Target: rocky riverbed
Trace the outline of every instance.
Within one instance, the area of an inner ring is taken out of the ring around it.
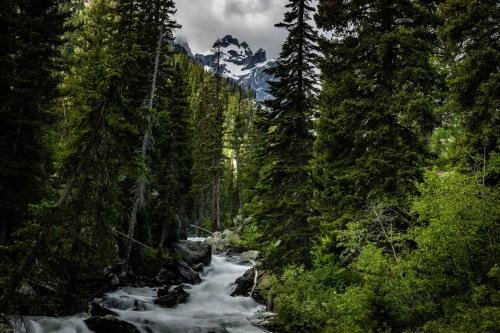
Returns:
[[[105,294],[91,302],[89,312],[70,317],[60,318],[43,317],[14,319],[15,333],[171,333],[178,332],[193,333],[262,332],[251,323],[256,321],[255,313],[266,308],[255,300],[263,301],[256,286],[256,282],[262,282],[263,275],[256,274],[252,264],[258,254],[252,252],[242,256],[238,255],[212,255],[212,247],[201,239],[193,239],[177,243],[175,251],[181,260],[174,266],[161,269],[155,279],[155,283],[162,286],[124,287]]]

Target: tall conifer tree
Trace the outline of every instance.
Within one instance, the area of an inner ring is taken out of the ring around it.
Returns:
[[[61,10],[70,1],[66,0],[46,0],[42,1],[28,0],[19,1],[9,0],[2,2],[0,9],[0,70],[1,74],[0,89],[0,245],[8,240],[12,232],[19,228],[25,218],[29,203],[35,203],[41,199],[44,193],[43,183],[46,179],[48,155],[45,144],[48,127],[54,120],[50,114],[51,103],[56,95],[56,88],[60,80],[61,60],[60,47],[63,41],[62,36],[65,31],[64,22],[68,15]]]
[[[269,71],[275,78],[270,83],[270,93],[275,97],[265,104],[269,109],[268,119],[269,125],[265,140],[266,150],[263,158],[264,164],[261,170],[254,203],[254,218],[263,235],[261,241],[271,249],[267,259],[268,264],[277,267],[284,263],[308,264],[309,245],[312,233],[306,218],[311,214],[308,208],[310,193],[308,164],[309,165],[314,137],[312,130],[312,120],[316,102],[317,82],[314,67],[317,57],[317,34],[312,25],[311,16],[314,11],[310,0],[290,0],[286,6],[288,10],[282,23],[277,24],[276,27],[286,29],[289,33],[279,57],[277,66]]]
[[[336,247],[336,233],[371,206],[380,204],[390,210],[397,212],[399,222],[404,220],[408,195],[416,192],[415,181],[421,178],[423,162],[426,154],[426,137],[433,128],[433,92],[436,75],[430,59],[436,42],[435,30],[436,10],[434,2],[402,0],[394,1],[340,1],[324,0],[319,2],[318,26],[333,32],[334,37],[321,43],[325,56],[321,64],[323,87],[319,119],[317,127],[318,138],[315,148],[314,174],[317,187],[314,203],[320,214],[319,220],[323,225],[323,231],[330,234],[333,247]]]
[[[151,192],[149,181],[150,177],[150,160],[153,149],[153,123],[155,122],[154,107],[158,99],[158,83],[160,75],[168,73],[161,73],[162,62],[166,59],[165,54],[169,42],[173,40],[173,30],[180,27],[173,17],[176,11],[174,1],[170,0],[165,1],[159,0],[145,0],[141,2],[133,1],[124,1],[120,3],[125,18],[129,18],[135,27],[134,36],[137,46],[132,45],[132,49],[137,49],[145,55],[145,60],[138,69],[148,78],[147,82],[141,90],[145,91],[143,111],[142,139],[140,143],[138,158],[139,165],[133,190],[133,197],[127,229],[127,239],[124,247],[122,275],[126,274],[132,249],[132,243],[137,225],[145,227],[145,223],[140,223],[139,219],[141,215],[147,219],[146,205]]]
[[[185,233],[186,221],[190,220],[191,201],[189,196],[191,187],[190,173],[192,162],[190,116],[188,88],[185,78],[185,73],[178,62],[170,75],[164,75],[160,81],[157,123],[154,129],[155,143],[155,149],[152,161],[152,169],[154,176],[153,189],[158,192],[158,197],[153,200],[153,209],[152,214],[154,235],[160,235],[155,238],[155,242],[162,248],[176,241],[181,234]]]
[[[137,141],[137,132],[132,124],[137,122],[137,100],[125,92],[130,87],[128,79],[138,79],[136,74],[128,70],[138,55],[124,52],[127,45],[117,37],[119,31],[122,37],[128,38],[128,27],[118,14],[116,2],[112,1],[94,0],[76,17],[82,28],[71,37],[75,49],[72,59],[74,63],[65,83],[69,95],[67,99],[71,126],[70,139],[61,154],[59,175],[65,184],[58,200],[41,207],[36,223],[44,227],[39,229],[32,246],[31,240],[21,263],[14,273],[6,290],[7,300],[25,277],[35,278],[31,273],[35,261],[47,269],[41,273],[47,276],[58,274],[57,278],[71,286],[75,296],[86,291],[77,289],[80,281],[99,272],[114,259],[115,245],[111,230],[119,221],[117,211],[121,211],[118,178],[125,173],[133,152],[130,145]],[[86,272],[85,276],[75,272]]]
[[[441,6],[444,22],[440,32],[449,52],[452,71],[452,76],[450,81],[451,95],[452,99],[458,103],[465,132],[465,143],[467,152],[472,155],[478,155],[487,159],[492,151],[500,152],[500,114],[499,110],[500,98],[500,38],[499,34],[500,8],[498,1],[494,0],[478,1],[469,1],[447,0]]]
[[[193,198],[195,198],[195,221],[203,223],[210,213],[211,221],[211,227],[214,231],[220,229],[220,217],[217,218],[219,200],[221,181],[221,177],[223,169],[222,149],[223,139],[223,110],[219,104],[219,94],[225,94],[222,84],[218,89],[217,78],[208,75],[198,93],[194,105],[194,120],[193,128],[197,134],[193,141],[193,167],[192,171],[193,183]]]

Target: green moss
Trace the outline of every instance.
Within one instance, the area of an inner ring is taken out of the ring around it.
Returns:
[[[168,252],[160,249],[146,248],[144,251],[144,260],[146,265],[149,264],[154,264],[167,265],[173,263],[173,262],[175,258]]]

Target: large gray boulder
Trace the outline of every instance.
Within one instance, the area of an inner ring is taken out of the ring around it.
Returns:
[[[254,263],[257,259],[260,253],[258,252],[260,251],[251,250],[249,251],[247,251],[240,254],[241,259],[244,261]]]
[[[231,292],[230,296],[246,296],[244,297],[250,296],[252,290],[254,285],[255,273],[255,271],[253,267],[245,272],[243,276],[239,277],[235,282],[235,287],[233,291]]]
[[[270,307],[269,300],[269,294],[273,284],[273,280],[272,275],[268,272],[264,271],[256,271],[255,268],[251,268],[245,272],[243,276],[239,277],[234,283],[235,287],[229,296],[250,296],[256,301],[262,304],[264,304]],[[256,272],[257,272],[257,280],[255,280],[256,276],[255,277]]]
[[[89,312],[92,317],[103,317],[109,315],[114,316],[118,316],[118,313],[99,303],[95,301],[92,301],[89,306]]]
[[[206,241],[212,248],[213,253],[225,253],[240,242],[240,238],[239,234],[233,231],[229,230],[225,230],[222,232],[214,232],[211,236],[206,239]]]
[[[204,242],[191,241],[183,240],[174,245],[175,253],[184,261],[191,265],[195,265],[201,263],[206,266],[211,263],[212,255],[211,246]]]
[[[177,268],[179,273],[182,278],[183,282],[185,282],[191,284],[197,284],[201,282],[201,279],[199,273],[197,272],[192,268],[185,262],[181,261],[177,263]]]
[[[163,288],[158,290],[157,294],[158,298],[155,300],[155,304],[165,307],[170,308],[182,303],[186,303],[190,295],[184,290],[182,286],[178,286],[171,288]]]
[[[262,304],[264,304],[269,308],[271,307],[269,294],[273,284],[273,279],[272,275],[268,272],[264,271],[259,271],[258,274],[257,283],[252,296],[254,300]]]
[[[128,322],[119,319],[111,315],[108,315],[103,317],[92,317],[84,321],[88,328],[92,331],[96,333],[142,333],[134,325]]]

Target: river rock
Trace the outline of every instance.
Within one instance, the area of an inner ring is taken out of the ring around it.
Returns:
[[[241,259],[244,261],[251,262],[255,262],[259,255],[260,254],[259,251],[251,250],[249,251],[247,251],[240,254]]]
[[[191,241],[185,240],[181,240],[180,242],[175,244],[174,249],[175,253],[184,261],[191,265],[195,265],[201,263],[207,267],[211,262],[212,257],[212,253],[211,246],[204,242]]]
[[[201,279],[198,273],[189,266],[186,262],[182,261],[181,261],[177,263],[177,268],[179,273],[182,278],[183,282],[189,283],[192,284],[196,284],[201,282]]]
[[[225,230],[222,232],[214,232],[210,237],[205,240],[212,248],[212,253],[224,253],[234,246],[237,245],[240,240],[239,234],[233,231],[229,230]]]
[[[240,241],[240,237],[238,233],[234,231],[227,229],[223,231],[221,236],[223,240],[224,239],[230,240],[228,241],[231,243],[236,243]]]
[[[92,331],[96,333],[142,333],[134,325],[128,322],[119,319],[111,315],[108,315],[103,317],[92,317],[84,321],[88,328]]]
[[[257,283],[252,296],[254,300],[262,304],[270,306],[269,301],[269,297],[268,297],[273,281],[272,275],[269,273],[264,271],[258,273]]]
[[[155,282],[159,284],[160,285],[170,285],[177,284],[182,282],[182,277],[179,275],[177,267],[173,264],[171,264],[166,267],[161,269],[157,276],[155,278]]]
[[[202,272],[204,267],[205,266],[201,263],[197,264],[196,264],[192,266],[193,270],[197,271],[198,272]]]
[[[165,286],[167,287],[159,288],[157,291],[157,297],[160,298],[165,296],[169,294],[172,287],[170,286]]]
[[[114,311],[109,309],[127,310],[138,311],[144,311],[148,309],[147,303],[143,301],[135,299],[129,296],[123,295],[119,297],[105,297],[101,299],[97,302],[94,302],[98,309],[95,314],[91,310],[91,315],[93,316],[118,315]],[[112,312],[106,312],[110,310]],[[98,308],[99,306],[102,308]]]
[[[92,317],[103,317],[107,315],[115,316],[119,315],[114,311],[102,305],[95,301],[92,301],[89,306],[89,312]]]
[[[166,288],[159,289],[157,293],[158,297],[155,301],[155,304],[159,305],[163,307],[169,307],[167,308],[173,307],[179,304],[187,302],[189,295],[183,288],[182,286],[179,286],[166,290]]]
[[[245,272],[243,276],[239,277],[235,282],[235,287],[233,291],[231,292],[230,296],[246,296],[244,297],[250,296],[250,294],[254,285],[255,271],[253,267]]]

